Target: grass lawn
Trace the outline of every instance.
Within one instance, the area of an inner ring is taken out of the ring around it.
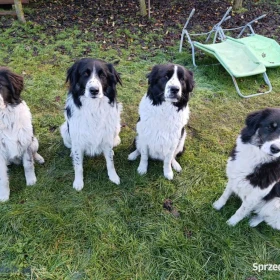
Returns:
[[[253,264],[280,264],[280,233],[263,223],[256,228],[250,228],[246,218],[232,229],[225,222],[239,207],[240,199],[232,197],[221,213],[214,210],[211,204],[222,194],[226,181],[225,172],[226,160],[248,113],[262,108],[280,106],[280,68],[271,69],[267,71],[273,86],[273,93],[245,100],[237,95],[230,77],[220,65],[202,66],[212,60],[198,61],[199,67],[194,70],[186,45],[183,53],[178,54],[179,40],[173,48],[148,50],[132,44],[125,48],[113,48],[104,50],[101,45],[96,43],[91,32],[83,33],[76,28],[69,29],[50,37],[41,26],[28,22],[24,28],[15,22],[12,27],[4,29],[0,36],[0,63],[23,75],[25,79],[25,89],[22,96],[29,106],[33,115],[33,122],[40,145],[39,151],[46,161],[44,166],[36,165],[37,183],[34,187],[26,187],[22,166],[11,166],[9,171],[11,192],[10,201],[0,205],[0,279],[94,279],[98,280],[135,279],[197,279],[201,280],[234,279],[280,279],[279,272],[267,271],[253,272]],[[118,187],[108,180],[104,156],[84,159],[85,188],[77,193],[72,187],[74,173],[69,151],[63,144],[58,128],[64,121],[63,111],[67,90],[65,82],[66,71],[76,59],[84,57],[100,58],[110,62],[115,62],[117,71],[121,73],[124,86],[118,86],[118,98],[123,104],[121,143],[115,150],[115,165],[122,182]],[[190,102],[191,113],[186,144],[186,151],[179,161],[184,170],[170,182],[163,177],[162,162],[150,161],[147,175],[141,176],[137,174],[138,161],[130,163],[127,159],[135,134],[135,127],[138,117],[138,105],[147,88],[146,75],[154,64],[172,62],[184,65],[195,73],[196,87]],[[262,77],[252,77],[239,80],[241,89],[248,93],[257,91],[262,83]],[[172,199],[174,208],[179,214],[175,215],[162,207],[165,199]]]

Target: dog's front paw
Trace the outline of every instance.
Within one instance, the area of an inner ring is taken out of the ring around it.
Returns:
[[[140,175],[143,175],[147,173],[147,166],[143,165],[139,165],[138,169],[137,170]]]
[[[10,190],[8,189],[3,189],[5,190],[0,190],[0,202],[5,202],[9,200]]]
[[[215,210],[220,210],[224,205],[224,203],[223,203],[219,200],[217,200],[217,201],[213,203],[213,208],[217,209]]]
[[[27,186],[31,186],[36,184],[37,180],[35,175],[31,176],[30,175],[27,179],[26,177],[26,184]]]
[[[174,176],[173,171],[168,171],[170,172],[164,172],[165,179],[166,177],[168,180],[172,180]]]
[[[75,179],[73,183],[73,188],[78,191],[81,191],[83,189],[84,185],[84,184],[83,180],[81,180]]]
[[[227,221],[226,223],[230,226],[235,226],[238,222],[238,221],[234,216],[232,217],[228,220]]]
[[[111,181],[116,184],[119,185],[120,184],[120,180],[119,176],[115,173],[116,174],[109,175],[109,177],[110,181]]]

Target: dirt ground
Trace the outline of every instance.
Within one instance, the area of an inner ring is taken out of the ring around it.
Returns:
[[[215,23],[219,21],[225,12],[227,8],[231,5],[230,1],[200,0],[175,0],[171,1],[155,0],[151,0],[151,19],[139,16],[139,11],[138,0],[97,0],[93,1],[79,0],[58,0],[54,1],[46,0],[30,0],[30,2],[26,7],[33,9],[26,13],[26,19],[44,26],[46,32],[52,35],[58,33],[66,28],[75,26],[79,29],[85,32],[93,32],[95,40],[101,43],[105,42],[108,47],[113,46],[126,47],[132,42],[133,34],[141,38],[141,34],[154,34],[151,41],[147,47],[164,48],[173,45],[180,40],[181,30],[192,8],[196,8],[196,12],[191,22],[190,27],[197,31],[209,31]],[[273,38],[280,42],[280,6],[274,3],[278,1],[266,0],[260,1],[256,0],[244,1],[244,11],[240,13],[236,13],[232,15],[231,19],[226,22],[224,26],[228,28],[240,26],[263,14],[267,14],[267,16],[254,25],[255,30],[260,34]],[[13,19],[7,17],[0,19],[0,29],[8,27],[12,24]],[[143,41],[139,38],[138,42],[144,47],[148,41]]]

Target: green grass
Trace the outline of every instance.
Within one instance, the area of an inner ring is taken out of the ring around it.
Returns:
[[[198,61],[201,66],[195,69],[191,66],[191,58],[185,48],[183,53],[178,53],[179,42],[173,49],[149,51],[131,43],[127,48],[103,50],[102,46],[95,43],[92,35],[82,33],[76,28],[70,29],[55,36],[47,36],[42,27],[29,23],[23,28],[16,23],[0,34],[0,64],[10,67],[14,71],[25,76],[25,88],[23,95],[33,114],[33,122],[40,144],[40,153],[47,160],[44,166],[36,165],[37,186],[26,187],[22,166],[11,166],[9,171],[11,192],[10,201],[0,205],[0,279],[95,279],[99,280],[118,279],[203,279],[207,280],[228,279],[279,279],[279,272],[253,272],[253,263],[265,264],[270,263],[280,264],[280,238],[278,232],[263,224],[251,229],[246,218],[234,228],[227,227],[226,221],[240,205],[238,198],[231,198],[225,208],[219,213],[210,206],[221,194],[226,183],[225,168],[228,155],[248,113],[266,107],[280,106],[280,68],[267,70],[274,88],[271,94],[246,100],[238,97],[230,77],[221,66],[203,66],[203,61]],[[119,99],[123,104],[122,122],[124,126],[121,133],[122,143],[115,150],[115,165],[121,180],[120,186],[112,185],[107,176],[104,157],[85,158],[84,163],[85,188],[79,193],[72,188],[74,174],[69,150],[64,147],[58,130],[64,119],[63,111],[67,90],[65,83],[66,70],[77,59],[85,55],[118,62],[115,69],[122,74],[123,86],[118,88]],[[138,117],[138,104],[147,88],[146,75],[154,64],[168,62],[179,63],[194,71],[196,86],[190,102],[191,114],[185,153],[179,160],[183,168],[181,174],[176,174],[173,181],[166,180],[163,175],[161,162],[150,161],[147,175],[139,176],[136,171],[139,161],[131,163],[126,160],[135,134],[135,127]],[[258,89],[261,82],[260,77],[240,79],[241,90],[248,93]],[[180,214],[177,218],[162,208],[166,198],[172,199],[174,206]],[[124,32],[132,40],[136,40],[137,35]],[[154,35],[145,34],[146,41],[151,41]]]

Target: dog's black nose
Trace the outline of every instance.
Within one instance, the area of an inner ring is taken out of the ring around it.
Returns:
[[[179,87],[173,86],[171,87],[170,88],[170,93],[174,95],[176,95],[179,91]]]
[[[270,149],[271,153],[276,154],[280,152],[280,147],[276,146],[278,145],[272,144],[270,147]]]
[[[90,94],[95,95],[97,95],[99,92],[99,88],[95,87],[90,87],[89,90]]]

